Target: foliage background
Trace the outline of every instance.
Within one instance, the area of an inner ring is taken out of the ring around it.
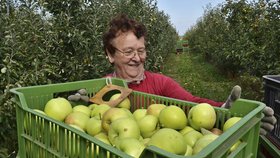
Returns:
[[[233,0],[226,0],[226,2],[214,8],[209,7],[205,12],[203,17],[199,20],[195,26],[186,32],[185,36],[189,41],[191,52],[199,53],[213,64],[220,68],[224,73],[228,73],[234,76],[245,74],[251,76],[262,77],[262,75],[271,74],[280,74],[280,8],[279,1],[259,0],[259,1]]]
[[[178,37],[176,31],[171,24],[167,15],[157,9],[156,0],[118,0],[114,1],[94,0],[62,0],[58,1],[48,0],[39,0],[37,1],[23,0],[17,1],[0,1],[0,8],[0,67],[1,71],[0,76],[0,127],[0,157],[17,151],[17,141],[16,127],[15,106],[11,101],[11,96],[9,89],[16,87],[37,85],[89,79],[95,78],[99,78],[112,71],[111,65],[107,61],[104,53],[102,49],[102,35],[112,17],[119,13],[125,13],[130,17],[134,18],[142,22],[146,25],[148,32],[147,47],[149,58],[145,65],[147,69],[154,71],[158,71],[165,57],[175,49],[175,44]]]
[[[169,65],[176,67],[170,70],[166,68],[165,72],[178,77],[182,83],[188,83],[188,87],[196,94],[209,98],[214,96],[208,96],[216,85],[223,85],[217,88],[223,95],[216,95],[220,99],[224,98],[226,85],[232,85],[223,79],[215,80],[223,76],[213,77],[214,82],[209,84],[204,72],[215,70],[206,63],[199,64],[200,60],[205,60],[218,68],[222,75],[226,75],[231,80],[240,85],[245,90],[242,96],[249,99],[262,100],[262,75],[271,74],[280,74],[280,16],[279,1],[260,0],[256,1],[236,0],[227,0],[222,4],[213,8],[207,8],[204,15],[191,29],[187,30],[183,38],[188,44],[189,53],[193,54],[191,59],[186,57],[166,59],[174,52],[178,36],[167,15],[157,9],[156,0],[62,0],[58,1],[50,0],[8,0],[0,2],[0,107],[0,157],[6,157],[17,151],[17,141],[15,107],[11,100],[10,89],[16,87],[65,82],[96,78],[101,77],[112,71],[111,65],[107,62],[102,47],[102,34],[111,18],[118,13],[126,13],[130,16],[144,23],[148,30],[147,48],[149,52],[146,64],[146,69],[158,72],[164,70],[165,62],[169,62]],[[206,69],[203,71],[191,71],[193,67],[186,67],[194,62],[198,65],[197,69]],[[197,84],[199,79],[203,80],[202,84]],[[187,66],[179,67],[181,62]],[[173,74],[176,70],[177,74]]]
[[[215,7],[208,6],[205,11],[203,16],[197,21],[197,24],[187,31],[184,35],[184,39],[188,40],[190,52],[195,53],[201,56],[210,63],[218,68],[221,73],[227,76],[241,86],[243,90],[242,95],[244,97],[255,100],[263,100],[263,90],[262,77],[265,75],[280,75],[280,8],[279,1],[261,0],[254,1],[238,0],[226,0],[225,2]]]

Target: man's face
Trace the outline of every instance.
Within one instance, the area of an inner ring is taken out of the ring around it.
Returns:
[[[127,33],[122,33],[114,39],[113,38],[112,45],[115,47],[116,51],[114,55],[109,55],[109,58],[110,62],[114,64],[117,74],[118,77],[122,77],[124,79],[135,78],[139,77],[140,74],[143,73],[144,67],[144,63],[146,58],[145,41],[144,37],[139,38],[139,39],[135,36],[133,32],[125,32]]]

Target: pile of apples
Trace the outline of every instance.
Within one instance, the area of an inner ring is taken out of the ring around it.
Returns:
[[[216,139],[224,132],[242,118],[238,117],[232,117],[226,121],[222,129],[214,128],[216,121],[216,113],[213,107],[206,103],[201,103],[192,107],[187,114],[179,107],[174,105],[154,104],[149,105],[146,109],[138,109],[133,112],[130,111],[131,104],[128,98],[125,99],[115,107],[112,107],[106,104],[92,104],[88,106],[84,105],[80,105],[72,106],[70,102],[64,98],[53,98],[46,103],[44,111],[36,110],[37,111],[43,113],[52,118],[61,121],[94,137],[105,143],[118,149],[133,157],[139,157],[145,148],[152,145],[174,154],[187,156],[194,155],[198,153],[209,144]],[[239,141],[228,151],[231,152],[237,148],[241,141]],[[114,94],[110,100],[117,99],[121,94]]]

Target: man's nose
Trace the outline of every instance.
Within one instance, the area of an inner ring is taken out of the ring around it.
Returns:
[[[141,59],[139,54],[137,53],[139,52],[134,52],[134,55],[132,59],[136,61],[140,61],[140,59]]]

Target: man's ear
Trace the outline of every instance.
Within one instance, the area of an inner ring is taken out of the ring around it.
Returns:
[[[107,49],[106,48],[106,53],[110,63],[114,63],[114,59],[112,55],[111,55]]]

